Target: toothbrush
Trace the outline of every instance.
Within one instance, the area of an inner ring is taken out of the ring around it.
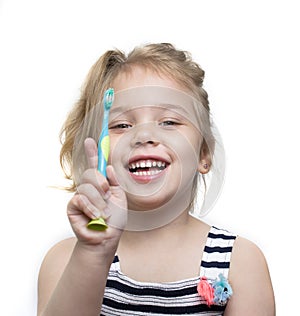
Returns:
[[[98,142],[98,170],[102,175],[106,177],[106,168],[109,154],[110,146],[108,129],[109,115],[109,111],[113,103],[114,97],[114,91],[111,87],[105,91],[103,99],[103,104],[104,110],[101,133]],[[87,227],[92,230],[103,231],[107,229],[108,227],[104,219],[100,217],[101,218],[91,220],[88,224]]]

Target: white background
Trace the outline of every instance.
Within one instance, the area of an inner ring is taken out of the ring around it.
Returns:
[[[136,45],[151,42],[170,42],[190,52],[206,71],[205,87],[209,94],[213,114],[224,141],[227,157],[226,181],[222,194],[206,221],[234,231],[258,244],[267,258],[275,291],[278,315],[294,315],[298,300],[299,268],[296,258],[299,248],[298,221],[295,216],[300,210],[299,196],[299,106],[299,85],[300,63],[299,35],[300,23],[297,1],[222,1],[156,1],[74,1],[9,0],[0,2],[0,76],[1,188],[0,309],[0,315],[35,315],[37,275],[43,256],[54,243],[72,234],[65,213],[70,194],[50,187],[65,184],[58,160],[60,147],[58,135],[63,120],[79,94],[80,87],[88,70],[98,57],[108,49],[116,47],[127,52]]]

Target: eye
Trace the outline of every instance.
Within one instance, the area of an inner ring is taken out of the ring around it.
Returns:
[[[166,119],[168,120],[165,120],[159,123],[160,126],[165,127],[172,127],[178,125],[180,125],[180,123],[174,120]]]
[[[116,124],[109,127],[109,129],[127,129],[132,127],[132,126],[131,124],[123,123],[118,123],[120,124]]]

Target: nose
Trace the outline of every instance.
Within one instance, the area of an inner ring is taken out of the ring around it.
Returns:
[[[139,126],[135,126],[133,132],[132,130],[133,133],[131,141],[131,145],[132,147],[136,147],[144,145],[150,145],[155,146],[159,144],[160,143],[157,137],[156,138],[155,127],[151,124],[142,124]]]

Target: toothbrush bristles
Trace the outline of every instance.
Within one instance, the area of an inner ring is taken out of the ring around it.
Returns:
[[[114,90],[112,88],[108,88],[110,89],[106,90],[104,97],[104,107],[107,109],[109,109],[112,105],[114,98]]]

